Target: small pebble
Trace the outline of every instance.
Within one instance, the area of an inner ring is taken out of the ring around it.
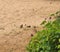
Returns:
[[[19,26],[21,27],[19,28],[23,28],[23,24]]]
[[[31,38],[33,35],[34,34],[31,34]]]
[[[36,26],[33,27],[36,28]]]
[[[50,20],[52,17],[49,17]]]
[[[29,28],[32,26],[27,26]]]

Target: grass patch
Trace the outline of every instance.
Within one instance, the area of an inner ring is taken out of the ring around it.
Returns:
[[[42,30],[37,32],[35,36],[33,36],[29,43],[27,47],[27,51],[30,52],[60,52],[60,12],[55,12],[57,13],[50,15],[53,16],[57,19],[53,21],[48,21],[46,24],[46,21],[44,21],[40,24],[43,25],[44,25],[45,29]]]

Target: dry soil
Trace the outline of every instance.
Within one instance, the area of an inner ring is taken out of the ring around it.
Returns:
[[[26,46],[30,40],[32,36],[32,33],[34,35],[35,34],[37,30],[36,29],[40,30],[43,28],[41,27],[40,29],[40,24],[45,18],[49,18],[48,17],[51,13],[55,13],[55,12],[60,10],[60,1],[58,0],[0,0],[0,52],[26,52],[26,48],[25,50]],[[37,28],[34,27],[37,26]]]

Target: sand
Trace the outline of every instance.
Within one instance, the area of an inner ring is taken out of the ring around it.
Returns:
[[[26,46],[30,40],[32,36],[30,35],[33,34],[33,36],[36,32],[36,29],[34,29],[34,26],[37,26],[38,31],[39,30],[43,28],[40,28],[40,23],[46,18],[48,18],[51,13],[55,13],[55,12],[60,10],[60,1],[58,0],[0,0],[0,52],[26,52]]]

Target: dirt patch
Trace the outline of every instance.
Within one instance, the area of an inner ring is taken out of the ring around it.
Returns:
[[[58,0],[32,0],[34,1],[30,0],[29,1],[27,0],[0,0],[0,52],[26,52],[26,49],[25,51],[26,46],[31,38],[33,35],[34,37],[34,34],[38,31],[36,29],[40,30],[41,29],[43,28],[40,28],[40,23],[52,13],[53,13],[59,10],[60,8],[60,1]],[[37,25],[37,29],[36,27]]]

